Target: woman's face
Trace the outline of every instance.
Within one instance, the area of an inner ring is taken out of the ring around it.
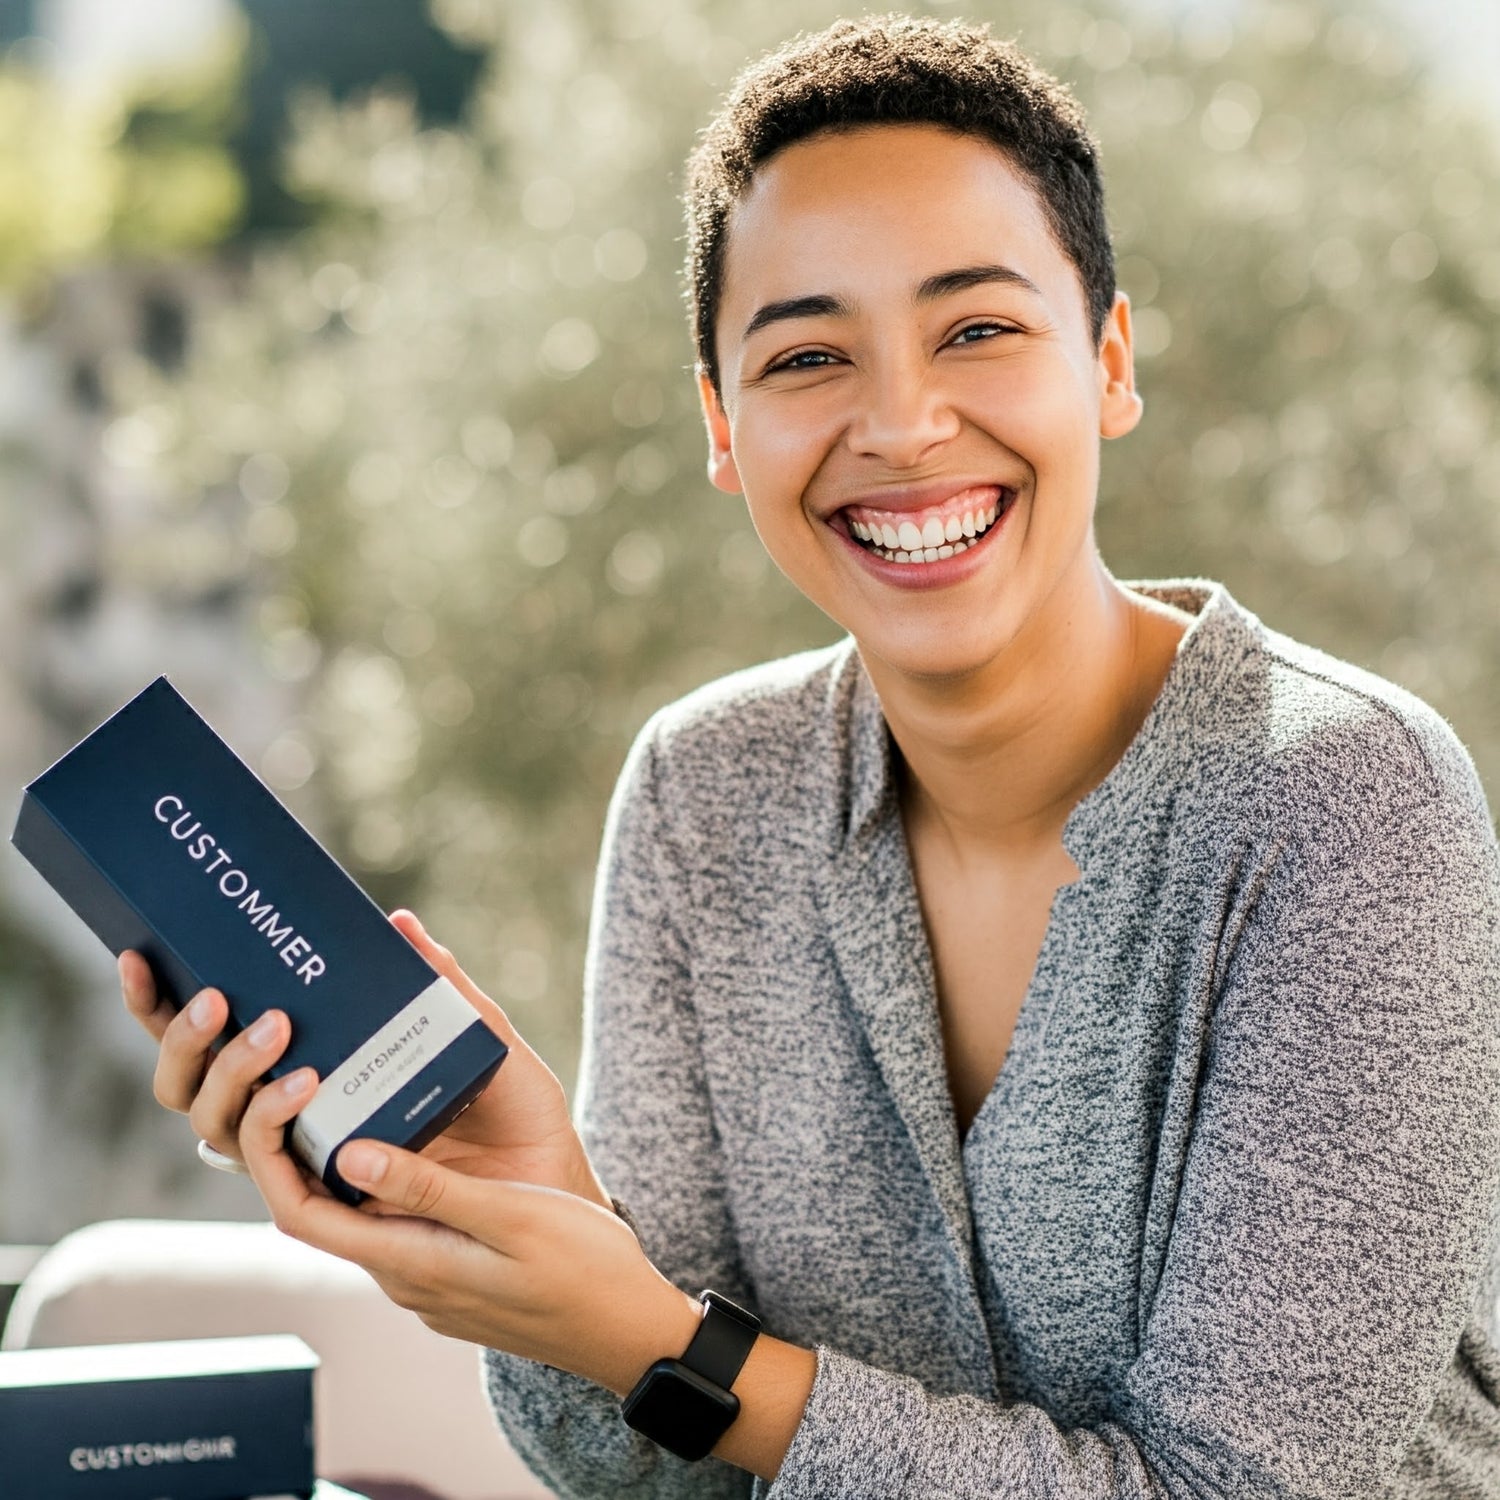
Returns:
[[[981,140],[928,125],[879,126],[812,137],[783,150],[762,168],[731,214],[717,332],[723,406],[700,376],[715,486],[744,494],[754,525],[773,559],[797,587],[872,653],[901,673],[948,678],[983,669],[1049,601],[1067,613],[1066,590],[1090,586],[1099,439],[1130,431],[1142,410],[1133,388],[1128,301],[1118,296],[1099,350],[1089,335],[1084,295],[1076,270],[1055,242],[1033,191],[996,148]]]

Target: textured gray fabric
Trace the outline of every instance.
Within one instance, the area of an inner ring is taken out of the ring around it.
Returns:
[[[1500,1255],[1500,870],[1489,812],[1469,758],[1440,716],[1401,689],[1269,630],[1214,583],[1131,584],[1196,613],[1154,708],[1120,762],[1071,814],[1063,838],[1083,876],[1055,897],[1044,945],[997,1084],[961,1142],[948,1090],[930,955],[915,897],[881,709],[850,641],[713,683],[653,718],[631,753],[610,811],[590,943],[577,1123],[604,1183],[631,1207],[645,1251],[685,1291],[714,1287],[758,1311],[770,1333],[818,1351],[817,1383],[774,1485],[718,1460],[678,1461],[623,1425],[614,1395],[576,1376],[490,1351],[491,1401],[512,1444],[559,1495],[841,1500],[910,1497],[1476,1500],[1500,1495]]]

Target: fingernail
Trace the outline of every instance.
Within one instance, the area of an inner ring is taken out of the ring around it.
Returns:
[[[337,1167],[340,1175],[353,1184],[375,1185],[385,1176],[388,1165],[388,1155],[378,1147],[367,1143],[353,1143],[344,1147],[338,1154]]]
[[[191,1002],[188,1008],[189,1021],[194,1027],[203,1028],[209,1025],[213,1008],[213,1002],[209,991],[203,991]]]
[[[274,1040],[277,1030],[277,1017],[269,1012],[260,1017],[249,1030],[248,1037],[251,1044],[258,1048],[266,1047]]]
[[[300,1068],[280,1081],[279,1087],[284,1095],[289,1098],[295,1098],[307,1092],[314,1079],[314,1071],[309,1068]]]

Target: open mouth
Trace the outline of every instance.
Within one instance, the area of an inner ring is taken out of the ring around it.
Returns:
[[[1002,519],[1013,502],[1016,491],[994,485],[977,487],[952,497],[940,507],[910,514],[880,513],[863,508],[847,508],[844,514],[849,536],[864,549],[884,561],[905,564],[930,563],[955,556],[975,546]]]

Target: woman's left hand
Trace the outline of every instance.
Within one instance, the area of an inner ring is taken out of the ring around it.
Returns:
[[[310,1098],[316,1078],[305,1068],[259,1090],[246,1110],[240,1129],[240,1150],[277,1226],[286,1234],[363,1266],[388,1296],[440,1333],[566,1369],[625,1396],[653,1360],[684,1350],[701,1318],[702,1306],[660,1274],[620,1216],[573,1193],[528,1183],[470,1176],[418,1154],[371,1141],[349,1142],[338,1153],[340,1175],[371,1196],[358,1210],[338,1201],[285,1151],[285,1127]]]

